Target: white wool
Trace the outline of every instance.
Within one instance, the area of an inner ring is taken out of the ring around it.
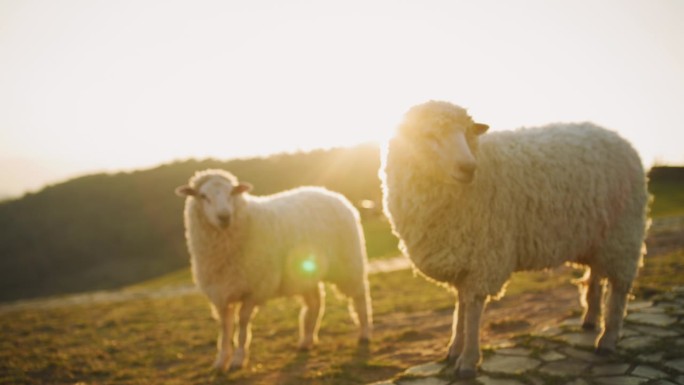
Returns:
[[[473,121],[460,107],[432,101],[411,111],[385,151],[382,173],[385,211],[391,221],[394,232],[401,240],[401,248],[411,259],[418,270],[434,280],[464,289],[468,295],[497,296],[503,294],[503,288],[513,271],[549,268],[568,262],[590,264],[617,283],[631,285],[640,263],[645,230],[647,197],[645,172],[635,150],[615,133],[589,123],[573,124],[555,124],[542,127],[490,133],[478,137],[470,132]],[[455,130],[464,132],[476,156],[477,168],[472,184],[453,183],[434,167],[433,158],[437,156],[432,147],[420,145],[427,132],[432,138]]]
[[[273,195],[261,197],[244,194],[236,213],[235,220],[228,229],[221,229],[211,225],[204,216],[196,199],[192,197],[186,198],[185,214],[186,236],[190,253],[194,280],[214,303],[236,302],[248,294],[259,304],[273,297],[297,294],[314,287],[322,280],[333,282],[345,294],[351,296],[367,291],[365,247],[358,212],[342,195],[317,187],[302,187]],[[310,257],[315,260],[318,269],[310,274],[301,270],[301,262]]]

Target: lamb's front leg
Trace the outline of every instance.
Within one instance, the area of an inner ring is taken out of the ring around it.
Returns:
[[[222,371],[225,370],[233,349],[232,344],[233,332],[234,328],[235,308],[234,304],[228,304],[223,308],[216,307],[216,312],[218,316],[220,325],[219,335],[217,345],[218,350],[216,359],[213,365],[214,369]]]
[[[461,354],[463,350],[464,340],[464,317],[466,310],[466,303],[459,289],[458,294],[459,297],[456,302],[453,316],[452,327],[452,336],[448,350],[447,361],[452,364],[454,364]]]
[[[230,366],[231,370],[242,368],[247,362],[249,354],[249,347],[251,340],[251,319],[257,306],[252,300],[248,299],[243,301],[240,307],[239,314],[239,326],[237,343],[237,347],[234,353]]]
[[[462,353],[457,360],[455,367],[456,373],[459,378],[474,378],[477,373],[477,366],[481,359],[480,343],[479,338],[481,317],[485,306],[485,297],[476,296],[465,301],[460,301],[460,305],[465,303],[464,326],[464,343]]]

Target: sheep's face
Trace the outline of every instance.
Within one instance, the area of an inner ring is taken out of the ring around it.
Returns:
[[[477,167],[476,156],[477,140],[477,136],[486,130],[486,126],[479,124],[473,124],[468,127],[454,127],[437,135],[426,135],[423,141],[428,157],[432,158],[435,163],[438,172],[444,176],[445,180],[460,183],[469,183],[473,180]]]
[[[474,122],[465,109],[446,102],[432,101],[412,108],[406,115],[404,123],[399,127],[399,132],[402,137],[410,142],[421,160],[429,165],[426,168],[432,171],[436,177],[448,182],[463,183],[470,183],[474,178],[477,166],[476,160],[478,137],[489,129],[487,125]]]
[[[243,199],[241,194],[251,190],[251,185],[247,183],[235,183],[222,177],[216,176],[208,179],[200,184],[198,188],[193,188],[189,186],[182,186],[176,189],[177,194],[191,197],[196,200],[197,205],[209,223],[214,226],[221,229],[229,228],[235,216],[237,206],[241,199]]]

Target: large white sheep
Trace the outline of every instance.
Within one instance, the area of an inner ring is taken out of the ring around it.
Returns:
[[[607,353],[615,349],[621,328],[627,297],[642,260],[647,222],[647,194],[645,173],[638,155],[629,143],[613,132],[588,123],[565,124],[484,134],[489,126],[474,122],[464,109],[447,102],[431,101],[409,109],[383,154],[381,177],[383,181],[384,209],[391,221],[394,233],[401,239],[400,247],[423,275],[456,289],[458,298],[448,356],[460,377],[472,377],[481,358],[479,339],[480,319],[487,299],[503,295],[506,282],[514,271],[552,268],[567,262],[587,266],[583,327],[591,329],[598,325],[601,315],[602,284],[605,278],[610,284],[610,294],[606,309],[605,327],[597,342],[597,353]]]
[[[349,309],[353,320],[360,325],[360,342],[369,341],[372,324],[371,305],[366,271],[367,265],[364,240],[357,210],[341,195],[321,188],[304,187],[268,196],[250,196],[251,185],[237,180],[231,173],[221,170],[206,170],[198,172],[189,180],[189,184],[177,188],[175,193],[185,197],[184,221],[194,281],[211,302],[212,308],[220,323],[217,358],[214,364],[215,369],[225,370],[229,361],[231,370],[241,367],[246,363],[251,336],[250,320],[257,306],[276,296],[298,295],[302,297],[303,305],[300,317],[300,349],[309,349],[317,340],[318,329],[324,306],[324,280],[335,284],[339,291],[350,298]],[[239,315],[239,328],[235,353],[232,344],[233,328],[236,311]]]

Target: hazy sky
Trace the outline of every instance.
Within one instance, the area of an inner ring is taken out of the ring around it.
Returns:
[[[386,137],[409,106],[431,99],[445,99],[468,108],[473,116],[497,130],[562,121],[591,121],[616,130],[634,143],[648,167],[654,162],[684,164],[684,0],[459,1],[413,0],[310,0],[177,1],[169,0],[0,0],[0,195],[17,194],[80,174],[148,167],[178,159],[214,157],[224,159],[322,147],[345,146]]]

